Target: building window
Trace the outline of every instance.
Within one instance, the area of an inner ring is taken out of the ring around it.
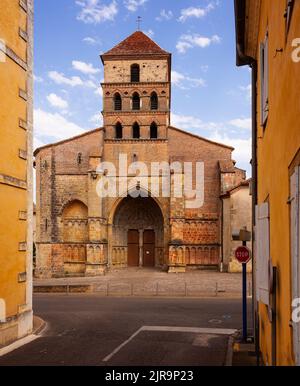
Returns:
[[[158,128],[156,123],[154,122],[153,122],[150,127],[150,138],[153,139],[157,139],[158,137]]]
[[[136,83],[140,82],[140,66],[137,64],[133,64],[131,67],[131,81],[132,83]]]
[[[135,110],[140,110],[140,97],[138,93],[134,93],[133,95],[132,102],[132,109]]]
[[[140,139],[140,127],[138,123],[136,122],[135,122],[132,128],[133,132],[133,138],[136,139]]]
[[[122,139],[123,137],[123,128],[121,123],[119,122],[118,122],[115,127],[115,138],[118,139]]]
[[[261,94],[261,125],[265,127],[269,112],[269,56],[268,41],[269,43],[268,33],[267,33],[264,41],[260,45],[260,72]]]
[[[286,19],[286,33],[288,33],[291,21],[292,14],[294,5],[294,0],[286,0],[286,8],[284,16]]]
[[[151,105],[151,110],[158,110],[158,97],[156,93],[157,92],[153,92],[151,95],[150,103]]]
[[[77,158],[77,164],[80,165],[82,164],[82,153],[78,153]]]
[[[122,99],[120,94],[118,93],[117,92],[114,96],[114,109],[115,111],[119,111],[122,110]]]

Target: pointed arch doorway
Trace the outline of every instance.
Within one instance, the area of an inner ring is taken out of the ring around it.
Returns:
[[[164,254],[164,219],[160,208],[156,201],[150,197],[137,197],[139,198],[126,197],[121,201],[116,210],[114,215],[112,227],[112,240],[111,263],[111,267],[154,267],[161,266]]]

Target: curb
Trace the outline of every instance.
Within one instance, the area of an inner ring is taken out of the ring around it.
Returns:
[[[128,290],[117,290],[110,287],[109,283],[100,290],[98,284],[92,283],[93,284],[81,285],[76,284],[35,285],[32,291],[36,294],[60,294],[64,295],[73,294],[92,294],[104,297],[126,297],[141,298],[145,297],[162,298],[176,297],[193,299],[200,298],[233,298],[240,299],[240,293],[234,292],[217,292],[219,293],[202,291],[197,292],[181,291],[163,290],[163,287],[160,292],[154,291],[140,291],[134,290],[133,286],[128,285]]]
[[[15,341],[8,345],[0,349],[0,357],[4,356],[34,341],[39,338],[42,331],[46,328],[47,324],[43,319],[34,315],[33,318],[33,330],[31,334]]]
[[[34,315],[33,318],[33,330],[32,334],[35,335],[39,335],[43,332],[47,325],[47,324],[43,319],[39,317]]]
[[[227,347],[226,357],[225,362],[225,367],[232,367],[233,365],[233,349],[237,333],[237,332],[233,335],[229,336]]]

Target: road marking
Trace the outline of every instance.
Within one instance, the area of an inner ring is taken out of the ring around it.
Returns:
[[[40,337],[37,335],[30,335],[28,336],[23,338],[16,341],[4,348],[0,349],[0,357],[1,357],[27,344],[30,343]]]
[[[139,333],[143,331],[162,332],[182,332],[200,334],[224,335],[233,335],[238,331],[234,329],[227,329],[207,328],[185,327],[181,327],[159,326],[143,326],[139,329],[120,345],[101,361],[106,362],[112,359],[112,357],[116,354],[136,337]]]
[[[103,359],[103,362],[107,362],[117,353],[125,346],[137,336],[143,329],[143,327],[138,330],[132,335],[131,334],[130,338],[125,341],[120,345],[110,354]]]

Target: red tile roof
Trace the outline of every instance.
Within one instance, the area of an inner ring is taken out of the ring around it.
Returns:
[[[146,54],[171,55],[161,48],[151,39],[141,31],[136,31],[116,46],[101,56],[127,55],[142,54]]]

